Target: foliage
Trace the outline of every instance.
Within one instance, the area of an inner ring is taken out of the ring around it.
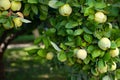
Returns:
[[[114,50],[115,48],[120,47],[120,16],[119,17],[120,9],[120,5],[119,7],[120,1],[118,0],[22,0],[15,0],[17,1],[21,1],[22,5],[21,11],[25,17],[26,18],[31,19],[33,24],[38,19],[37,23],[42,23],[37,25],[37,27],[39,27],[40,34],[41,36],[34,41],[34,43],[39,46],[33,48],[25,49],[26,51],[30,52],[31,55],[35,54],[41,57],[41,60],[48,61],[46,58],[47,53],[51,52],[55,55],[54,56],[52,64],[60,66],[67,66],[68,68],[68,74],[73,76],[69,79],[74,80],[80,80],[78,79],[87,80],[101,80],[104,75],[109,75],[111,79],[115,79],[116,78],[120,79],[117,75],[119,75],[119,69],[117,69],[113,71],[109,71],[114,61],[116,63],[120,61],[119,56],[113,57],[110,54],[110,50]],[[1,26],[4,24],[10,27],[12,19],[11,21],[10,19],[15,17],[17,15],[11,15],[6,17],[6,16],[9,12],[9,10],[1,10],[2,14],[2,16],[0,16],[0,20]],[[104,41],[102,45],[108,49],[102,50],[98,45],[98,42],[103,38],[108,38],[109,41],[110,39],[110,47],[106,47],[106,42]],[[87,52],[87,57],[83,60],[79,59],[76,54],[77,54],[79,49],[85,49]],[[22,22],[28,23],[31,21],[25,20],[23,18]],[[97,14],[97,18],[96,15],[97,11],[101,14]],[[13,10],[12,13],[16,13]],[[53,3],[50,2],[53,1]],[[100,20],[105,20],[103,21]]]

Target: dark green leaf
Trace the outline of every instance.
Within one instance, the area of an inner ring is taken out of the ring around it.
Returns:
[[[120,38],[117,38],[119,39],[115,40],[115,42],[118,48],[119,46],[120,48]]]
[[[101,58],[98,62],[98,68],[103,69],[101,68],[105,67],[105,64],[103,60]]]
[[[67,34],[72,35],[73,35],[74,32],[72,31],[74,30],[68,29],[66,30]]]
[[[67,59],[67,57],[64,51],[60,51],[57,55],[58,60],[61,62],[65,62]]]
[[[46,57],[46,51],[44,49],[40,49],[37,53],[40,57]]]
[[[92,43],[93,37],[92,36],[88,34],[84,34],[84,36],[83,36],[85,41],[89,43]]]
[[[95,4],[95,8],[97,8],[101,9],[106,7],[106,3],[102,1],[100,2],[96,2]]]
[[[103,56],[104,61],[108,61],[111,57],[110,53],[105,53],[104,58]]]
[[[76,30],[75,30],[74,34],[75,36],[80,35],[83,33],[83,29],[78,29]]]
[[[28,0],[28,3],[38,3],[38,0]]]
[[[89,34],[93,34],[92,31],[91,32],[88,28],[84,27],[83,28],[84,32]]]
[[[55,5],[55,6],[59,7],[65,4],[66,3],[60,2],[62,1],[57,1]]]
[[[97,49],[95,50],[91,53],[93,59],[99,56],[100,56],[102,51]]]
[[[75,41],[77,46],[81,46],[82,44],[82,38],[79,36],[78,36]]]
[[[34,40],[34,44],[39,44],[41,42],[42,38],[43,37],[39,37]]]
[[[38,7],[36,5],[32,5],[31,8],[33,12],[37,15],[38,13]]]
[[[115,41],[112,41],[111,43],[111,47],[109,48],[115,49],[117,47],[117,43],[116,45]]]
[[[73,28],[79,25],[78,22],[73,21],[69,21],[65,26],[65,28]]]

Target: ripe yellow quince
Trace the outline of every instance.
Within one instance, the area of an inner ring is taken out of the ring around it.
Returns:
[[[76,55],[78,59],[84,60],[87,56],[87,51],[84,49],[79,49],[78,51],[77,49]]]
[[[12,1],[11,4],[11,10],[14,11],[19,11],[20,10],[22,5],[20,1]]]
[[[22,26],[22,22],[20,17],[16,17],[18,18],[14,18],[13,21],[16,27],[18,27]]]
[[[117,48],[113,49],[115,50],[110,50],[110,52],[109,52],[111,56],[111,57],[115,57],[119,55],[119,49]]]
[[[110,49],[111,43],[109,39],[104,37],[105,38],[101,38],[98,43],[99,48],[101,48],[103,50],[107,50],[109,47]]]
[[[94,20],[99,23],[105,23],[107,20],[107,16],[102,12],[97,12],[96,11]]]
[[[110,76],[107,75],[103,77],[102,80],[111,80]]]
[[[63,16],[68,16],[72,13],[72,9],[69,4],[66,4],[62,6],[59,8],[59,13]]]
[[[10,8],[11,4],[9,0],[0,0],[0,10],[8,10]]]
[[[107,72],[107,67],[108,69],[107,63],[104,67],[100,68],[98,68],[98,70],[100,73],[104,73]]]
[[[47,52],[46,59],[48,60],[52,60],[54,56],[55,55],[51,52],[49,52],[48,54]]]

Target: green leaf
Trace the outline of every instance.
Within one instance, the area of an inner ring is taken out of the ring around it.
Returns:
[[[89,5],[89,7],[93,7],[95,3],[95,0],[87,0],[87,5]]]
[[[88,7],[84,9],[84,16],[94,15],[93,14],[95,13],[93,8],[89,7]]]
[[[113,42],[112,40],[110,48],[114,49],[118,46],[117,45],[114,40]]]
[[[61,43],[60,45],[60,49],[61,48],[64,50],[68,49],[66,48],[68,47],[63,44],[65,43]]]
[[[89,63],[91,58],[89,57],[91,56],[86,56],[88,57],[84,59],[84,63],[87,64]]]
[[[66,3],[64,3],[61,1],[57,1],[55,4],[55,6],[59,7],[65,4]]]
[[[109,15],[112,16],[118,16],[119,14],[119,8],[117,7],[109,7],[109,13],[110,11]]]
[[[8,15],[8,11],[4,11],[0,14],[5,16]]]
[[[105,2],[101,1],[102,2],[96,2],[95,4],[95,8],[97,8],[101,9],[106,7],[106,6]]]
[[[4,23],[8,20],[7,19],[6,20],[3,16],[1,19],[0,17],[0,23]]]
[[[67,21],[65,20],[60,21],[62,22],[58,22],[56,26],[55,25],[56,29],[59,29],[66,25]]]
[[[56,24],[56,20],[54,18],[50,18],[50,24],[53,26],[57,25]]]
[[[119,38],[115,40],[115,42],[118,48],[119,46],[120,48],[120,38]]]
[[[65,45],[72,47],[76,46],[75,45],[73,41],[68,41],[70,42],[66,42]]]
[[[28,3],[38,3],[38,0],[28,0]]]
[[[48,12],[48,6],[44,5],[40,5],[39,10],[40,8],[40,18],[41,20],[45,20],[47,18]]]
[[[3,22],[3,26],[6,30],[7,29],[13,28],[13,23],[9,20],[7,20],[4,24]]]
[[[60,51],[57,55],[58,60],[61,62],[65,62],[67,59],[67,57],[64,51]]]
[[[89,43],[92,43],[93,37],[92,36],[88,34],[84,34],[84,36],[83,36],[85,41]]]
[[[100,56],[102,51],[97,49],[95,49],[91,54],[93,59],[99,56]]]
[[[67,34],[72,35],[73,35],[74,32],[72,31],[74,30],[68,29],[66,30]]]
[[[104,61],[106,61],[110,60],[111,56],[110,53],[107,52],[107,54],[106,52],[103,58]]]
[[[40,49],[37,53],[40,57],[46,57],[46,51],[44,49]]]
[[[65,26],[65,28],[73,28],[79,25],[78,22],[73,21],[69,21]]]
[[[116,76],[118,80],[120,79],[120,69],[117,69],[116,72]]]
[[[92,51],[96,49],[96,46],[94,45],[90,45],[89,47],[88,45],[87,51],[88,53],[92,53]]]
[[[31,8],[33,12],[37,15],[38,13],[38,7],[36,5],[32,5]]]
[[[92,31],[91,32],[88,28],[84,27],[83,28],[84,32],[89,34],[93,34]]]
[[[24,8],[23,13],[26,17],[27,16],[30,14],[31,7],[30,9],[30,4],[25,4],[25,8]]]
[[[55,50],[60,51],[61,51],[61,50],[54,42],[50,41],[51,45],[53,46]]]
[[[51,28],[47,30],[46,33],[46,34],[50,36],[51,35],[53,35],[56,31],[56,29],[55,28]]]
[[[23,18],[20,18],[22,22],[27,23],[31,23],[31,21]]]
[[[76,30],[75,30],[74,34],[75,36],[80,35],[83,33],[83,29],[78,29]]]
[[[82,44],[82,38],[79,36],[78,36],[75,41],[77,46],[81,46]]]
[[[120,9],[120,2],[114,4],[111,6],[115,7],[119,7]]]
[[[34,40],[34,44],[39,44],[41,42],[42,38],[43,37],[39,37]]]
[[[49,48],[47,47],[51,44],[50,43],[48,38],[44,36],[42,39],[43,43],[44,43],[46,48]]]
[[[98,68],[103,69],[101,68],[105,67],[105,63],[101,58],[98,62]]]

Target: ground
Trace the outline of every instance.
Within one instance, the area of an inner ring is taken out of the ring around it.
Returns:
[[[5,52],[4,58],[5,68],[5,72],[6,80],[65,80],[65,78],[62,74],[61,75],[62,71],[54,70],[51,69],[53,68],[48,65],[50,64],[41,64],[40,61],[37,60],[37,57],[35,57],[28,55],[28,53],[24,51],[23,52],[23,48],[32,45],[30,44],[25,44],[27,45],[23,44],[23,45],[21,44],[17,45],[13,44],[13,45],[8,46],[8,48]]]

